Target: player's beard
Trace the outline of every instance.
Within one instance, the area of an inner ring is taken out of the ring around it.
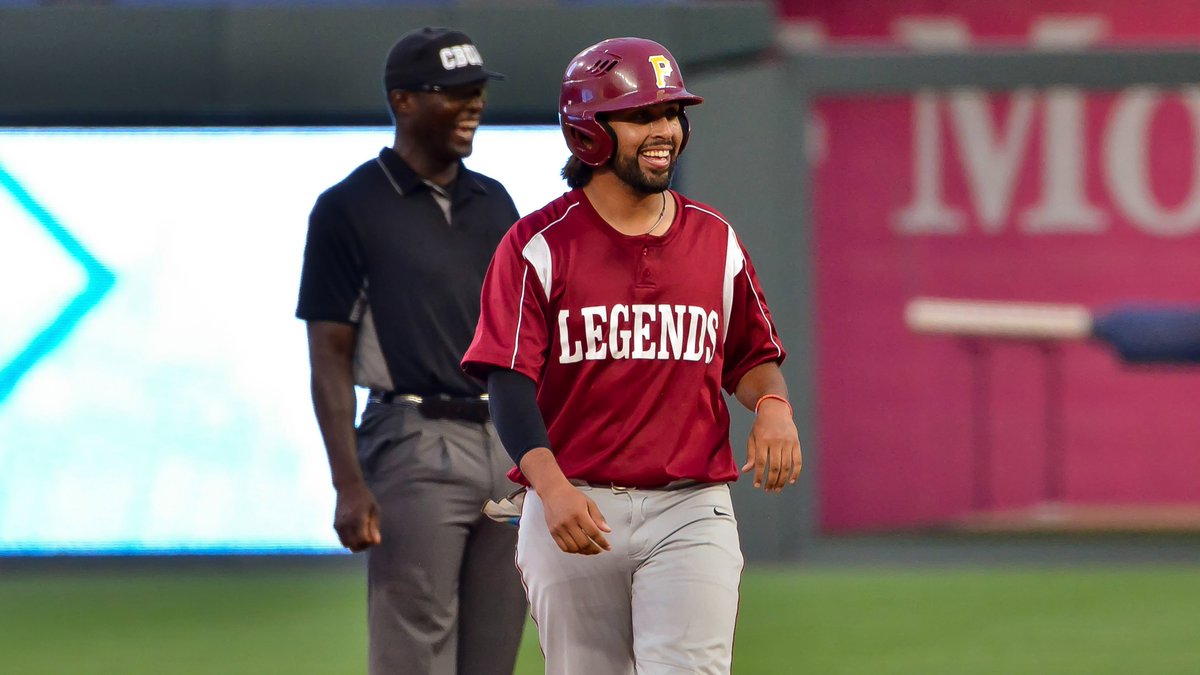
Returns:
[[[639,161],[640,150],[631,156],[615,155],[613,161],[612,168],[615,175],[639,193],[646,195],[658,194],[668,189],[672,182],[677,163],[677,159],[673,152],[668,169],[660,174],[649,174],[642,170]]]

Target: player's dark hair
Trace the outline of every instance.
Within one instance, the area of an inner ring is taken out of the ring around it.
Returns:
[[[567,161],[562,170],[561,174],[571,189],[577,189],[582,188],[589,184],[594,173],[594,168],[584,163],[572,154]]]

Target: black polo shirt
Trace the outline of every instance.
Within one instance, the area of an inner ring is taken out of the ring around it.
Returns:
[[[299,319],[351,323],[359,326],[354,375],[358,385],[421,395],[469,396],[483,393],[483,386],[460,369],[459,362],[471,342],[480,311],[480,293],[484,275],[499,241],[519,216],[511,197],[499,182],[461,166],[450,192],[450,223],[429,186],[390,148],[384,148],[376,159],[366,162],[319,196],[311,212],[296,315]]]

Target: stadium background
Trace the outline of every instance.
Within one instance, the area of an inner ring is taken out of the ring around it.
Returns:
[[[377,87],[380,56],[400,31],[429,23],[466,29],[509,81],[491,90],[491,123],[552,124],[561,66],[581,47],[607,36],[636,33],[670,45],[694,89],[709,98],[692,116],[697,130],[681,168],[679,187],[730,215],[753,255],[793,356],[786,365],[807,455],[802,488],[776,499],[734,490],[749,563],[738,643],[738,672],[1194,672],[1200,661],[1187,611],[1199,597],[1200,513],[1200,370],[1131,368],[1097,345],[959,340],[914,335],[903,326],[904,302],[919,295],[1113,305],[1129,302],[1199,305],[1200,201],[1197,142],[1200,12],[1173,3],[1053,2],[575,2],[510,3],[0,2],[0,124],[8,127],[376,125],[386,123]],[[130,664],[148,661],[144,672],[360,672],[361,570],[350,556],[249,555],[123,557],[66,546],[0,559],[7,656],[14,672],[139,672]],[[25,456],[63,454],[14,413],[24,392],[38,390],[36,366],[0,402],[0,425],[8,426],[0,464],[12,476]],[[89,424],[87,396],[42,401],[60,425]],[[18,325],[16,254],[10,245],[0,328]],[[14,502],[10,491],[0,522],[38,525],[39,510]],[[76,497],[65,509],[102,518],[109,506]],[[139,433],[131,452],[153,454],[154,437]],[[298,223],[279,223],[266,235],[294,237]],[[65,341],[87,342],[86,316]],[[748,416],[735,412],[735,440],[748,429]],[[0,549],[29,553],[27,542],[7,539]],[[87,392],[101,397],[108,382],[89,382]],[[536,651],[527,648],[521,667],[535,668]],[[307,408],[292,417],[309,426]]]

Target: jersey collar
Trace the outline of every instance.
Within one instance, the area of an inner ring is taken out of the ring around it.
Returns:
[[[577,188],[568,193],[568,197],[580,202],[584,209],[583,213],[593,226],[599,229],[615,242],[624,246],[647,247],[658,247],[665,246],[676,238],[678,231],[684,227],[684,205],[681,195],[670,189],[666,190],[668,198],[675,200],[676,212],[670,228],[663,236],[655,236],[650,234],[638,235],[629,235],[623,234],[607,223],[597,211],[583,190]]]

